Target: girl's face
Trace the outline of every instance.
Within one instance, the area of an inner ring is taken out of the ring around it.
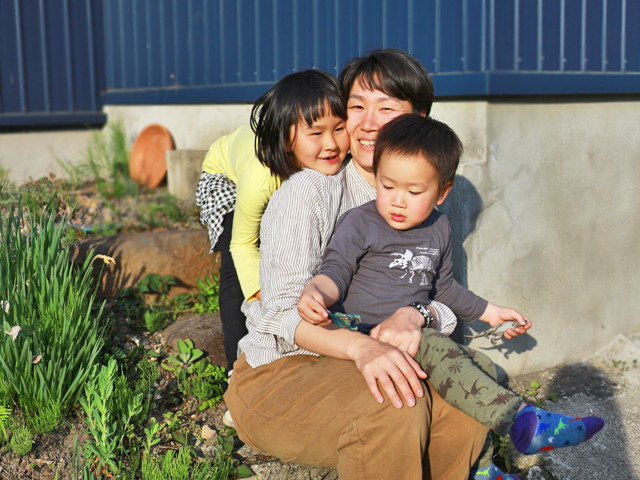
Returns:
[[[326,175],[334,175],[339,171],[349,149],[349,137],[346,131],[345,120],[334,116],[328,115],[318,119],[311,125],[307,125],[303,120],[299,120],[297,125],[291,125],[290,135],[291,145],[289,152],[300,167],[312,169]],[[325,111],[328,111],[328,105],[325,105]]]

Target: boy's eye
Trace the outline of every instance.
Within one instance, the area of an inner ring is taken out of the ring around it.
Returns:
[[[391,190],[392,188],[391,186],[387,186],[383,184],[382,185],[385,190]]]
[[[410,191],[409,193],[414,196],[420,195],[423,192],[418,192]]]

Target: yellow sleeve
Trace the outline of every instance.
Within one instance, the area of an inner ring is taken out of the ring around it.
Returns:
[[[259,277],[260,252],[258,246],[261,218],[274,191],[274,182],[269,177],[269,172],[256,161],[256,165],[245,165],[238,173],[238,180],[236,184],[236,191],[237,195],[230,250],[245,299],[249,299],[260,290]]]
[[[206,172],[212,174],[220,173],[225,175],[228,179],[237,184],[238,182],[238,171],[248,164],[253,164],[260,165],[255,155],[255,136],[249,125],[244,125],[233,132],[219,138],[211,145],[207,154],[203,162],[202,169]]]

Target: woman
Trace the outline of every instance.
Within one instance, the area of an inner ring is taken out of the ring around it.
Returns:
[[[244,303],[249,333],[240,343],[243,354],[236,363],[225,399],[233,416],[240,438],[255,448],[296,463],[337,466],[341,479],[433,478],[466,479],[485,442],[488,429],[445,403],[424,379],[426,375],[411,357],[425,319],[414,307],[403,307],[374,330],[370,337],[341,329],[314,326],[300,321],[296,307],[301,290],[317,271],[322,253],[331,235],[339,213],[376,197],[368,170],[378,128],[396,116],[413,110],[428,115],[433,97],[433,89],[429,77],[417,61],[403,52],[387,49],[348,63],[340,78],[348,100],[347,130],[350,137],[353,160],[343,172],[346,188],[334,178],[309,180],[304,198],[290,199],[286,181],[271,200],[263,219],[261,233],[261,302]],[[296,202],[306,207],[295,208]]]

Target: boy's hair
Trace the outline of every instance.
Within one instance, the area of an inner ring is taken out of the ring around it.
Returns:
[[[297,133],[297,124],[300,119],[310,126],[319,118],[330,115],[346,119],[346,111],[337,79],[328,73],[318,70],[307,70],[285,76],[255,102],[251,114],[251,127],[256,135],[256,155],[261,164],[269,168],[272,174],[284,180],[301,169],[289,151]],[[290,130],[292,125],[296,126],[294,137],[290,139]],[[325,102],[329,106],[326,112]]]
[[[372,50],[368,55],[350,60],[343,69],[339,77],[342,88],[343,99],[347,102],[353,85],[357,81],[365,88],[372,90],[379,90],[392,97],[411,102],[414,113],[422,113],[428,116],[430,112],[434,97],[434,91],[432,82],[427,72],[417,59],[405,52],[397,49]]]
[[[462,144],[455,132],[447,125],[434,119],[417,114],[405,114],[397,117],[386,124],[382,127],[376,139],[373,160],[373,170],[376,174],[383,154],[396,154],[402,156],[411,156],[420,155],[435,168],[438,177],[439,189],[441,193],[449,183],[453,183],[463,148]]]

